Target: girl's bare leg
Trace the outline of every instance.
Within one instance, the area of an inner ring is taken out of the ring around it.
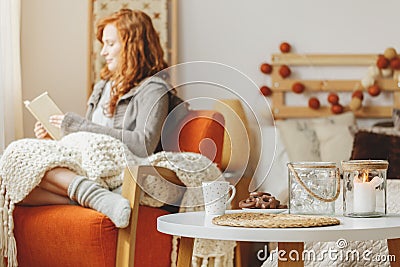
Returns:
[[[45,175],[42,180],[38,187],[31,191],[29,195],[22,201],[18,204],[25,205],[33,205],[31,206],[46,205],[70,204],[70,200],[67,193],[69,184],[73,181],[72,180],[78,175],[70,170],[66,168],[57,167],[45,173]]]
[[[76,173],[66,168],[59,167],[55,167],[57,168],[52,169],[46,173],[39,186],[41,188],[51,192],[62,196],[68,197],[68,188],[72,181],[77,177]]]
[[[31,206],[52,205],[65,205],[70,204],[71,200],[67,197],[52,193],[52,192],[43,189],[39,187],[37,187],[33,190],[32,190],[28,196],[20,202],[19,201],[18,205]]]
[[[131,210],[129,201],[121,196],[101,187],[101,186],[83,176],[79,176],[74,172],[66,168],[57,167],[47,172],[38,187],[31,191],[31,193],[19,204],[24,205],[40,205],[63,204],[69,204],[71,199],[78,202],[80,205],[94,209],[108,216],[114,223],[118,227],[126,227],[129,223],[129,221]]]

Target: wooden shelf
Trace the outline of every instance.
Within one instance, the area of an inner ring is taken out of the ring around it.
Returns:
[[[378,55],[368,54],[357,54],[359,55],[351,54],[337,54],[339,55],[331,54],[295,54],[290,53],[286,54],[272,54],[272,65],[284,65],[282,64],[291,65],[298,65],[329,66],[362,66],[374,64],[376,62]]]
[[[312,118],[329,116],[334,115],[331,111],[329,107],[321,107],[317,110],[314,110],[308,107],[294,106],[282,106],[280,107],[273,107],[272,111],[275,119],[298,118]],[[354,112],[355,116],[359,118],[386,118],[392,116],[392,108],[394,107],[388,106],[366,106],[368,107],[363,107],[359,110]],[[344,111],[350,111],[348,107],[344,107]]]
[[[297,82],[301,82],[307,89],[307,91],[330,91],[328,92],[336,91],[351,92],[357,90],[363,90],[360,80],[302,80],[287,79],[283,80],[274,81],[271,88],[275,91],[282,92],[287,92],[292,90],[291,88],[293,84]],[[400,93],[400,89],[398,86],[398,82],[390,78],[388,79],[381,79],[377,80],[377,83],[380,88],[384,88],[385,91],[399,91]]]

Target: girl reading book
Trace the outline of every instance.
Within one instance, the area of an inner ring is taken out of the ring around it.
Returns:
[[[87,132],[109,136],[122,141],[133,154],[142,158],[154,153],[160,140],[161,130],[165,119],[168,114],[170,99],[176,97],[168,91],[172,90],[167,82],[159,76],[155,75],[167,67],[157,33],[149,16],[138,10],[123,9],[100,20],[97,26],[97,38],[103,45],[101,52],[106,64],[101,72],[102,80],[97,83],[89,99],[86,118],[71,112],[62,115],[53,115],[50,120],[51,124],[60,128],[64,136],[78,132]],[[30,142],[29,146],[36,149],[31,153],[36,153],[41,149],[40,158],[23,160],[29,152],[20,154],[17,169],[28,162],[43,163],[39,171],[34,172],[29,182],[20,181],[30,185],[24,187],[26,196],[19,194],[16,202],[21,205],[42,205],[78,203],[83,206],[92,208],[108,216],[115,225],[122,228],[128,225],[131,211],[128,200],[104,187],[112,188],[116,183],[109,180],[114,174],[107,174],[109,181],[94,181],[85,176],[85,172],[76,166],[84,163],[76,161],[78,157],[83,161],[84,155],[78,155],[74,153],[95,153],[108,150],[99,157],[103,167],[116,158],[103,159],[109,155],[119,154],[116,147],[104,145],[113,143],[106,138],[98,137],[103,142],[101,147],[94,147],[92,138],[85,141],[75,141],[72,137],[54,145],[57,141],[45,140],[50,136],[39,121],[35,126],[34,131],[39,143]],[[0,165],[1,176],[14,179],[6,170],[7,161],[27,144],[24,139],[13,143],[6,149]],[[2,194],[11,190],[2,182]],[[93,154],[89,158],[93,164]]]

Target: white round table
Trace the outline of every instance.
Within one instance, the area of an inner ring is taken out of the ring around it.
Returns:
[[[341,223],[340,225],[319,227],[301,228],[252,228],[238,227],[218,226],[211,223],[212,216],[205,216],[205,212],[190,212],[188,213],[179,213],[162,216],[157,219],[157,228],[160,232],[172,235],[182,236],[181,243],[178,258],[178,266],[190,266],[190,262],[192,251],[194,238],[200,238],[220,240],[248,241],[257,242],[278,242],[279,249],[287,251],[295,249],[300,252],[303,251],[303,241],[336,241],[340,239],[345,239],[346,241],[388,239],[389,251],[389,255],[396,255],[400,264],[400,215],[389,215],[384,217],[374,218],[359,218],[337,217]],[[303,266],[303,262],[279,262],[279,266]],[[226,212],[244,212],[240,210]]]

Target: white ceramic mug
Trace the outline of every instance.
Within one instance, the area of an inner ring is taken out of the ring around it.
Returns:
[[[202,182],[202,188],[205,206],[206,214],[213,215],[221,215],[225,214],[226,205],[230,203],[236,194],[236,190],[234,186],[229,184],[229,182],[223,181],[213,181],[209,182]],[[231,195],[228,200],[228,194],[230,188],[232,190]]]

